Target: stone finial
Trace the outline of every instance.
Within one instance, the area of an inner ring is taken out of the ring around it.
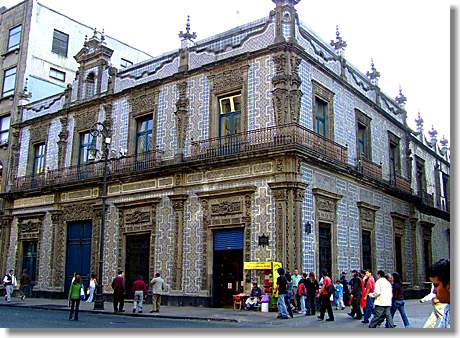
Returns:
[[[94,28],[93,33],[92,39],[93,37],[93,39],[97,39],[97,28]]]
[[[435,129],[433,124],[432,127],[432,128],[428,133],[430,137],[430,143],[431,147],[434,147],[437,143],[437,136],[438,132]]]
[[[399,93],[397,97],[395,99],[396,102],[401,109],[404,109],[407,101],[407,99],[402,92],[402,89],[400,85],[399,89]]]
[[[419,133],[423,133],[423,127],[424,121],[421,116],[420,112],[418,112],[417,120],[416,118],[415,121],[417,129],[418,134]]]
[[[186,28],[186,32],[180,31],[179,36],[182,40],[191,40],[196,39],[197,35],[196,32],[190,33],[190,17],[188,14],[187,19]]]
[[[289,5],[293,6],[297,5],[300,1],[301,0],[273,0],[271,1],[277,5],[277,6],[279,5],[283,6],[284,5]]]
[[[100,42],[104,44],[105,42],[105,34],[104,29],[102,29],[100,41],[102,41]]]
[[[440,151],[442,155],[445,155],[448,149],[448,141],[445,137],[445,135],[443,135],[442,139],[440,140],[441,148],[440,146]]]
[[[345,49],[347,46],[347,42],[341,38],[343,37],[340,36],[339,27],[337,24],[336,29],[336,40],[331,40],[330,46],[334,47],[334,48],[338,56],[343,56]]]
[[[375,67],[373,59],[371,59],[371,72],[367,71],[366,75],[370,80],[371,84],[375,86],[378,86],[378,81],[380,77],[380,74]]]

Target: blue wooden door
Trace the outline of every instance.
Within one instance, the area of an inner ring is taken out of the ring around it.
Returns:
[[[65,271],[65,284],[64,291],[67,295],[73,275],[75,272],[81,275],[84,286],[87,287],[89,284],[91,264],[91,248],[92,226],[90,222],[74,222],[68,223],[67,232],[66,268]]]

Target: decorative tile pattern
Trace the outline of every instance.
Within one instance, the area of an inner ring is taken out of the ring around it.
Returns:
[[[28,127],[21,129],[20,142],[20,149],[18,166],[17,175],[18,177],[25,176],[26,174],[28,158],[29,145],[30,135],[30,131]]]
[[[176,131],[176,120],[175,115],[176,105],[179,95],[175,82],[161,87],[159,98],[157,124],[157,145],[159,150],[163,152],[163,159],[172,158],[177,150]]]
[[[59,94],[37,101],[30,104],[23,110],[23,116],[22,120],[25,121],[56,112],[62,109],[64,104],[65,99],[63,93],[59,93]]]
[[[47,170],[54,170],[58,168],[58,146],[57,142],[59,141],[59,134],[61,130],[61,124],[59,118],[53,120],[50,126],[48,134],[48,138],[46,146],[46,154],[45,165]]]

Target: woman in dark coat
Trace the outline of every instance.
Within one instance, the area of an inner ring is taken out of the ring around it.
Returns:
[[[316,278],[316,276],[314,272],[310,272],[309,277],[306,281],[305,285],[307,290],[307,307],[306,316],[313,315],[315,315],[316,310],[316,306],[315,302],[316,296],[319,291],[319,284]]]

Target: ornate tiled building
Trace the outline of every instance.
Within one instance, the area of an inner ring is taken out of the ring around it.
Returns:
[[[14,173],[5,197],[9,206],[1,224],[1,268],[33,269],[36,292],[62,294],[74,270],[86,275],[98,271],[102,206],[107,205],[103,237],[103,280],[105,292],[110,293],[110,282],[118,269],[126,270],[128,286],[138,272],[147,278],[160,271],[170,286],[168,301],[183,304],[216,304],[255,277],[254,272],[243,270],[243,261],[279,261],[290,270],[317,271],[327,269],[334,275],[360,267],[400,272],[410,288],[423,288],[430,262],[449,256],[449,153],[445,139],[438,145],[434,130],[428,143],[419,117],[417,132],[407,126],[404,94],[392,99],[379,90],[379,74],[374,65],[366,75],[358,71],[343,57],[346,43],[339,35],[329,44],[320,40],[300,22],[295,7],[299,0],[273,0],[276,5],[268,17],[195,43],[189,26],[180,34],[181,49],[121,70],[110,66],[111,50],[97,38],[90,39],[75,57],[80,66],[77,78],[65,92],[41,101],[20,107],[21,122],[14,125],[14,145],[11,156]],[[104,159],[100,154],[107,144],[109,151],[106,196],[103,183]],[[99,137],[92,128],[98,121],[109,134]]]

